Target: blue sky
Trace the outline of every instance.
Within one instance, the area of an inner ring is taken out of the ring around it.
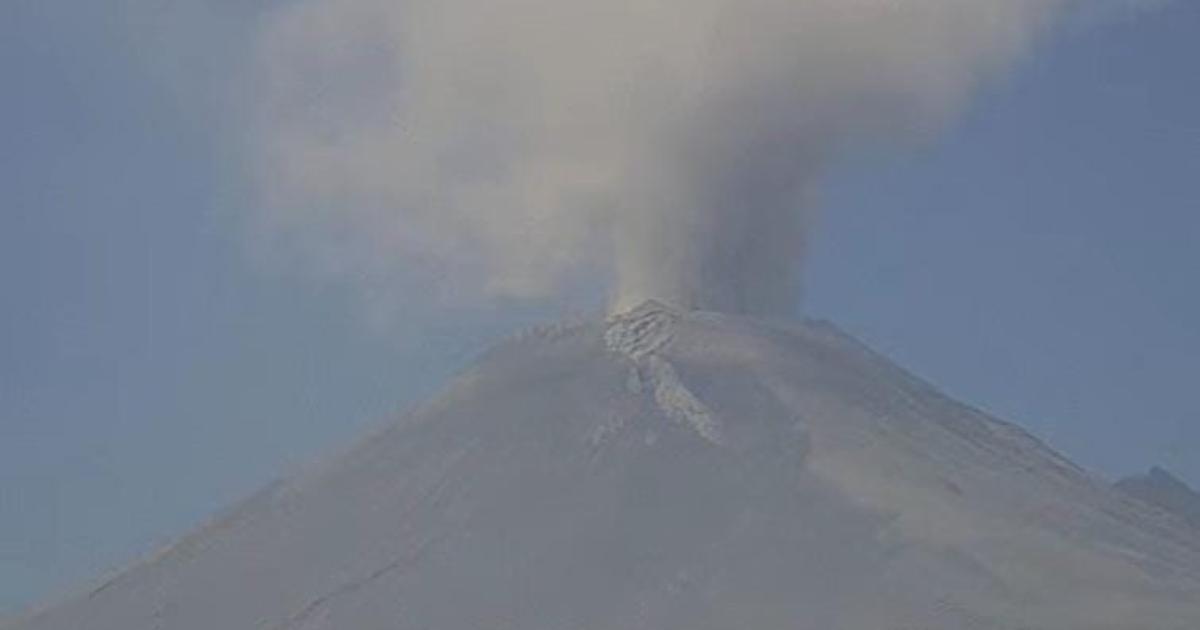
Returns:
[[[555,314],[549,308],[496,306],[438,314],[416,307],[392,330],[368,327],[348,287],[308,281],[252,256],[241,219],[247,201],[224,128],[205,103],[224,66],[237,61],[238,14],[226,12],[221,29],[232,41],[188,41],[173,59],[154,58],[150,32],[117,9],[123,3],[15,0],[0,7],[0,507],[0,614],[61,594],[162,544],[274,477],[328,452],[424,397],[497,337]],[[1200,299],[1195,288],[1200,267],[1200,167],[1200,3],[1178,1],[1156,12],[1063,32],[1008,79],[989,88],[950,134],[913,152],[858,158],[842,165],[828,186],[808,277],[807,312],[827,317],[953,395],[1029,428],[1078,461],[1103,475],[1118,476],[1161,464],[1200,485],[1200,417],[1192,398],[1200,383]]]

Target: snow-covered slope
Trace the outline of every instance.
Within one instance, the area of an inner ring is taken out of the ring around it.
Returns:
[[[94,590],[12,626],[18,630],[704,630],[1194,630],[1200,627],[1200,533],[1093,478],[1019,429],[952,401],[825,323],[774,325],[712,314],[682,314],[651,304],[611,321],[540,330],[496,347],[429,405],[328,464],[266,489],[224,517]]]

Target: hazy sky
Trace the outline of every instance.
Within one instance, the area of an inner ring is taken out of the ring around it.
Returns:
[[[491,341],[525,324],[557,316],[555,309],[495,304],[446,311],[403,303],[389,327],[373,324],[347,286],[307,280],[251,246],[239,157],[216,88],[243,51],[239,42],[254,8],[130,18],[119,7],[134,1],[14,0],[0,6],[0,432],[0,612],[54,596],[167,541],[267,480],[348,442],[369,426],[427,395]],[[958,398],[1024,425],[1079,462],[1110,477],[1162,464],[1200,485],[1200,415],[1192,399],[1200,384],[1200,182],[1200,3],[1183,1],[1133,19],[1069,28],[978,98],[966,117],[939,141],[916,150],[841,163],[825,191],[807,272],[807,313],[827,317]],[[160,31],[185,40],[162,47]]]

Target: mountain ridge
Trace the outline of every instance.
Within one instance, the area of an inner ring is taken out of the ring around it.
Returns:
[[[1200,494],[1170,472],[1156,465],[1143,475],[1136,475],[1122,479],[1114,485],[1117,489],[1135,498],[1184,520],[1200,530]]]

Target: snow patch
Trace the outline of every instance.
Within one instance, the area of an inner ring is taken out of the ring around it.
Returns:
[[[680,380],[674,368],[669,362],[657,355],[652,355],[646,358],[646,364],[654,389],[654,398],[659,408],[670,420],[689,427],[706,440],[716,445],[723,445],[722,425],[711,412]]]
[[[640,393],[646,388],[651,389],[656,406],[668,419],[691,429],[704,439],[715,445],[723,445],[721,423],[709,409],[681,380],[673,365],[658,352],[673,340],[675,328],[681,317],[678,313],[654,301],[649,301],[631,311],[612,317],[604,336],[606,346],[610,351],[627,357],[633,364],[626,386],[631,393]]]
[[[630,311],[611,318],[604,336],[605,344],[610,351],[625,355],[637,361],[658,351],[670,342],[674,335],[674,329],[680,318],[678,313],[654,301],[649,301]]]

